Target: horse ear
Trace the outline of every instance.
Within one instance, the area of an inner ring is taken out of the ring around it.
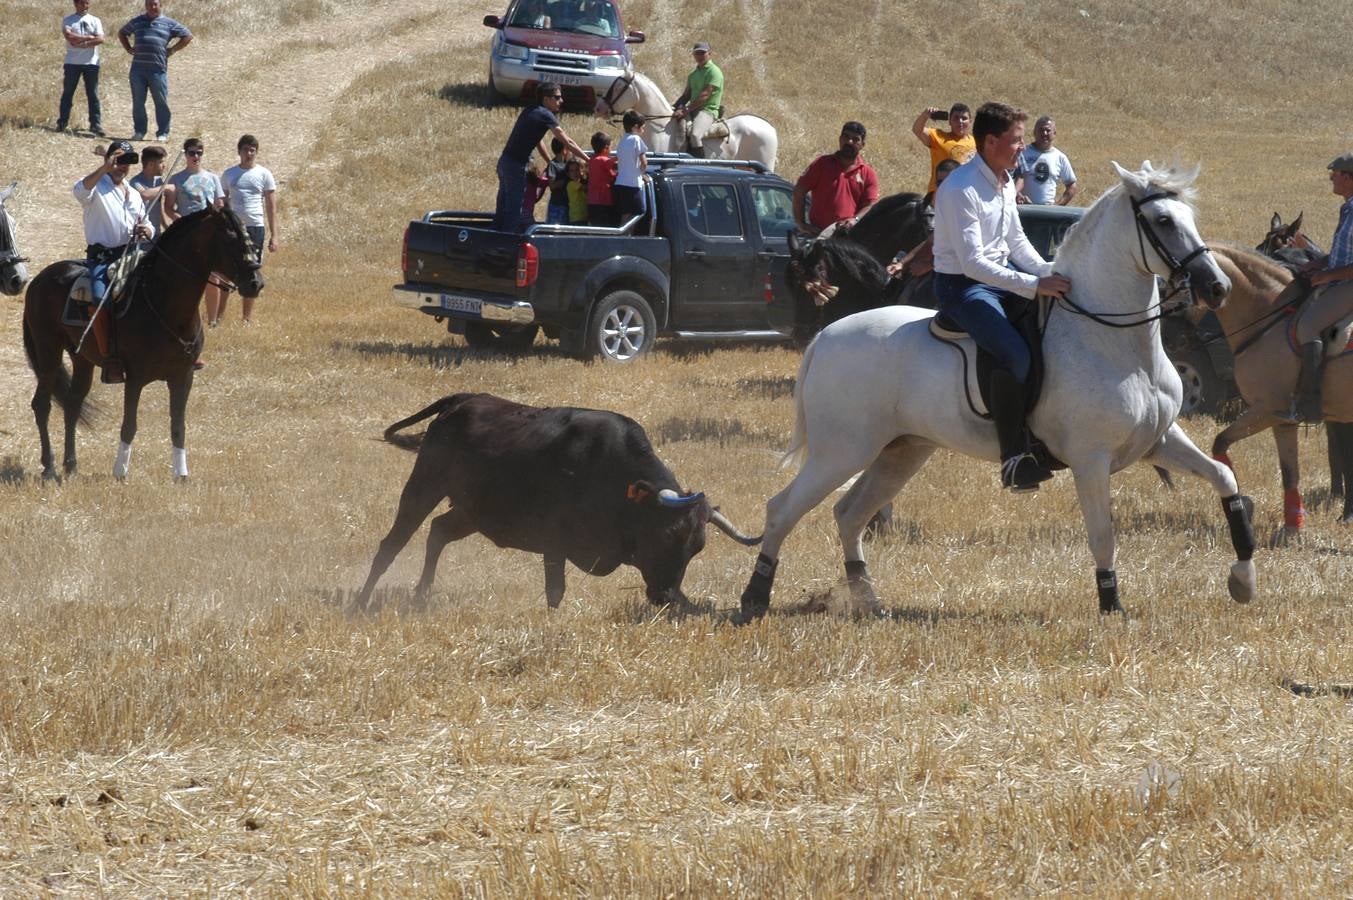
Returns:
[[[1276,231],[1282,227],[1283,223],[1278,212],[1275,211],[1270,222],[1270,231]]]
[[[1304,214],[1304,210],[1298,214],[1289,227],[1293,235],[1297,234],[1300,230]]]
[[[1144,192],[1146,185],[1146,180],[1141,173],[1131,172],[1125,169],[1115,161],[1111,161],[1113,169],[1129,192],[1135,191],[1138,193]]]

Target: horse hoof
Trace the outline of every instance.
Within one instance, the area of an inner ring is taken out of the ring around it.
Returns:
[[[61,477],[54,469],[48,468],[43,470],[42,475],[42,480],[45,482],[53,482],[59,484],[63,481]]]
[[[173,482],[176,484],[187,484],[189,480],[189,476],[185,475],[181,476],[177,475],[173,477]]]
[[[1274,531],[1269,540],[1268,549],[1281,549],[1286,547],[1290,544],[1299,542],[1302,536],[1302,530],[1297,527],[1284,525]]]
[[[1228,579],[1228,590],[1232,599],[1239,603],[1247,603],[1254,599],[1257,594],[1257,576],[1255,567],[1252,560],[1233,562]]]

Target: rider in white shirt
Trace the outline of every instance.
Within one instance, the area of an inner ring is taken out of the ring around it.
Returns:
[[[1007,320],[1001,301],[1042,295],[1061,296],[1070,289],[1070,280],[1056,274],[1025,237],[1016,206],[1016,192],[1011,174],[1024,147],[1025,113],[1003,103],[986,103],[977,111],[973,131],[979,152],[948,176],[935,194],[934,287],[941,312],[969,333],[980,347],[999,360],[990,380],[990,397],[1002,458],[1002,486],[1017,491],[1033,491],[1052,473],[1031,454],[1025,414],[1025,386],[1031,363],[1029,348],[1014,326]]]

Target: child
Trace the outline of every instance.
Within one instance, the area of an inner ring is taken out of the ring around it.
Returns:
[[[568,225],[586,225],[588,221],[587,188],[582,163],[575,159],[567,162],[566,166],[568,206]]]
[[[647,164],[646,156],[648,148],[640,134],[645,123],[645,117],[634,109],[625,113],[623,119],[624,134],[617,149],[617,174],[612,194],[618,223],[625,223],[634,216],[645,213],[645,200],[643,192],[643,179]]]
[[[610,155],[611,137],[604,132],[598,131],[592,136],[591,143],[594,153],[588,164],[588,194],[587,198],[589,221],[594,226],[615,226],[617,223],[613,204],[612,189],[617,173],[616,158]]]
[[[560,139],[554,137],[551,142],[551,149],[554,155],[546,167],[545,177],[549,180],[550,192],[547,208],[547,224],[567,224],[569,220],[569,200],[567,190],[569,179],[567,173],[567,159],[563,153],[564,145]]]
[[[532,159],[527,168],[526,179],[526,188],[523,196],[522,213],[523,226],[534,223],[534,208],[549,187],[549,181],[542,173],[540,165],[536,160]]]

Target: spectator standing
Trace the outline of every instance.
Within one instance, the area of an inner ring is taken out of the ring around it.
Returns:
[[[526,167],[547,131],[562,141],[566,148],[579,159],[586,160],[586,152],[568,136],[560,124],[557,115],[562,106],[563,95],[559,86],[551,82],[541,82],[536,89],[536,103],[520,113],[498,159],[496,169],[498,184],[493,227],[500,230],[521,231],[523,225],[521,212],[526,189]]]
[[[276,219],[276,183],[271,171],[256,162],[260,144],[252,134],[244,134],[237,143],[240,164],[229,168],[220,176],[227,202],[244,225],[254,249],[257,263],[262,264],[266,224],[267,250],[275,253],[278,246]],[[251,324],[255,298],[241,298],[242,316],[246,324]],[[225,299],[223,295],[221,303],[220,315],[224,315]]]
[[[201,166],[205,150],[203,142],[197,138],[190,138],[184,142],[185,169],[170,177],[169,182],[174,190],[174,202],[169,211],[171,220],[194,214],[210,206],[218,209],[224,204],[225,192],[220,177]],[[224,309],[225,296],[219,287],[209,280],[204,293],[208,326],[215,328]]]
[[[133,140],[144,140],[148,125],[144,101],[149,90],[154,104],[156,119],[156,141],[165,142],[170,136],[171,112],[169,105],[168,58],[188,45],[192,39],[192,33],[179,22],[161,14],[161,0],[145,0],[145,13],[130,20],[118,32],[119,42],[134,59],[128,72],[132,98]]]
[[[1021,153],[1015,177],[1017,202],[1041,205],[1067,205],[1077,193],[1076,175],[1067,156],[1053,145],[1057,127],[1051,117],[1045,115],[1038,118],[1035,124],[1035,141]],[[1056,198],[1058,183],[1064,184],[1065,188],[1060,199]]]
[[[566,171],[568,179],[567,190],[569,205],[568,224],[575,225],[584,225],[588,223],[587,188],[583,163],[576,159],[567,162]]]
[[[145,208],[140,196],[126,181],[130,166],[138,161],[139,156],[127,140],[113,140],[105,151],[97,151],[103,158],[102,165],[73,185],[73,195],[83,208],[83,223],[87,248],[86,255],[91,283],[91,294],[96,307],[105,301],[108,289],[108,267],[123,254],[127,244],[137,237],[150,238],[150,226],[144,222]],[[106,384],[124,381],[120,361],[110,359],[107,324],[111,315],[105,310],[97,314],[93,330],[100,353],[104,358],[102,379]]]
[[[617,159],[609,153],[612,142],[611,136],[598,130],[592,137],[591,142],[594,153],[588,163],[587,196],[589,223],[593,225],[610,226],[617,225],[614,205],[613,188],[617,173]]]
[[[721,108],[724,89],[724,76],[721,70],[710,58],[710,45],[702,41],[694,44],[692,51],[696,66],[688,75],[685,89],[674,104],[673,119],[678,120],[689,117],[690,125],[688,145],[692,155],[701,158],[705,155],[703,143],[705,137],[714,124]]]
[[[569,201],[567,189],[568,183],[567,165],[568,161],[564,151],[564,143],[558,138],[551,138],[552,157],[546,168],[545,176],[549,183],[549,197],[547,205],[547,224],[567,224],[569,220]]]
[[[962,103],[955,103],[948,112],[949,131],[927,127],[926,123],[932,118],[943,115],[944,111],[941,107],[928,107],[920,112],[914,122],[912,130],[922,144],[928,148],[930,155],[930,178],[926,192],[933,192],[937,189],[936,168],[944,159],[952,159],[961,164],[968,161],[977,151],[977,144],[972,134],[972,116],[969,107]]]
[[[140,152],[142,171],[129,179],[129,185],[138,192],[146,208],[147,218],[153,232],[157,232],[170,220],[167,215],[166,204],[172,204],[172,189],[167,188],[163,177],[166,152],[161,146],[147,146]]]
[[[793,209],[796,225],[801,231],[816,234],[834,226],[850,227],[879,199],[879,184],[877,174],[861,157],[866,140],[866,127],[858,121],[847,121],[842,127],[838,140],[839,146],[835,153],[819,155],[796,181],[793,196]]]
[[[101,107],[98,95],[98,86],[100,67],[100,45],[106,40],[101,19],[88,13],[90,0],[74,0],[74,13],[65,17],[62,22],[62,33],[67,46],[64,62],[64,79],[56,127],[56,131],[64,131],[68,127],[75,89],[83,78],[88,108],[90,130],[97,136],[105,136],[101,124]]]
[[[648,148],[640,133],[646,120],[642,114],[634,110],[625,112],[622,122],[624,134],[617,148],[617,173],[612,193],[617,215],[618,222],[622,223],[637,215],[642,215],[647,208],[641,182],[646,172]]]

